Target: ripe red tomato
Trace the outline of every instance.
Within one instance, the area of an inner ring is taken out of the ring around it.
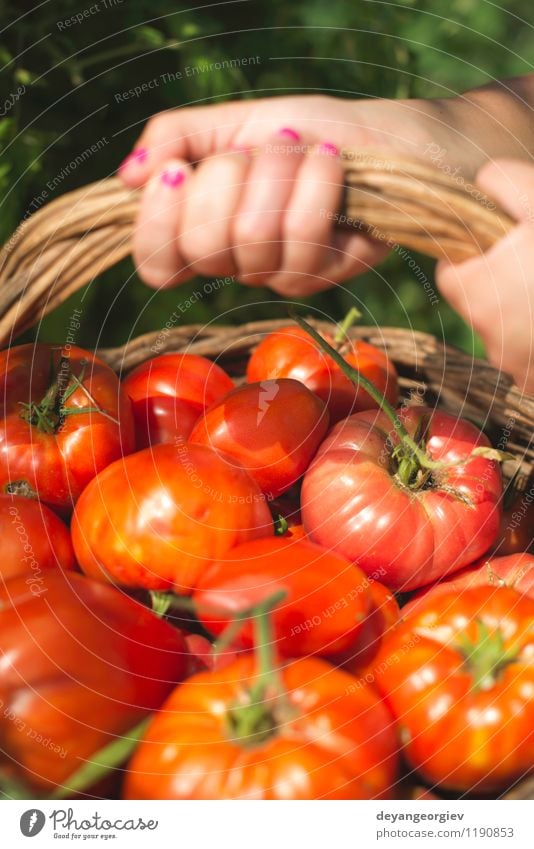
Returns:
[[[152,721],[128,768],[124,796],[128,799],[370,799],[390,798],[394,795],[397,770],[397,742],[391,726],[391,719],[384,705],[370,688],[356,688],[352,677],[317,658],[299,660],[286,665],[281,672],[284,693],[250,705],[250,693],[256,678],[254,657],[248,654],[220,672],[201,672],[176,689]]]
[[[470,791],[477,794],[501,790],[532,770],[534,745],[534,600],[507,587],[481,586],[459,593],[455,590],[433,599],[399,626],[385,642],[377,658],[375,683],[395,716],[406,759],[430,784],[454,791]]]
[[[158,708],[173,686],[187,674],[188,657],[185,642],[180,632],[139,604],[114,589],[75,573],[49,572],[39,595],[32,593],[24,578],[16,578],[0,587],[0,655],[2,659],[2,674],[0,678],[0,737],[3,749],[21,776],[34,785],[51,789],[61,784],[98,750],[135,726],[147,713]]]
[[[234,388],[234,383],[221,367],[206,358],[190,354],[165,354],[149,360],[136,367],[123,382],[123,387],[132,403],[136,432],[136,446],[140,449],[162,442],[172,442],[177,438],[187,439],[200,415],[210,406]]]
[[[27,575],[27,585],[38,593],[46,578],[44,573],[51,569],[64,569],[69,570],[75,568],[75,559],[68,528],[48,507],[34,500],[18,496],[0,495],[0,536],[2,547],[2,557],[0,565],[0,577],[5,581],[20,575]]]
[[[12,494],[32,494],[62,513],[69,512],[84,488],[97,473],[119,457],[134,450],[133,424],[130,403],[111,368],[89,352],[73,346],[63,348],[45,344],[26,344],[0,352],[0,389],[3,399],[3,417],[0,422],[0,490]]]
[[[231,392],[220,402],[211,408],[196,424],[190,437],[190,442],[208,446],[235,459],[246,468],[268,498],[274,498],[289,489],[305,472],[328,428],[328,413],[322,401],[297,380],[283,379],[241,386]]]
[[[290,326],[270,334],[262,340],[251,356],[247,368],[247,381],[252,382],[282,378],[293,378],[300,381],[321,398],[328,407],[332,424],[358,411],[377,408],[376,402],[363,390],[357,387],[348,379],[330,356],[324,352],[310,336],[301,328]],[[361,340],[346,340],[338,349],[348,363],[369,379],[392,404],[396,405],[398,398],[398,381],[395,367],[384,352],[372,345]],[[321,334],[333,346],[333,339],[327,334]]]
[[[429,587],[424,587],[401,608],[403,617],[409,615],[425,606],[429,601],[454,590],[460,595],[465,589],[481,586],[509,586],[518,592],[528,594],[534,601],[534,555],[525,553],[498,557],[491,556],[483,558]]]
[[[363,632],[365,619],[371,608],[371,598],[366,577],[359,569],[340,556],[328,552],[305,540],[289,541],[282,538],[271,537],[250,542],[237,547],[220,563],[216,563],[200,577],[193,595],[199,618],[210,633],[220,635],[238,612],[257,605],[282,589],[287,595],[272,613],[272,625],[278,654],[283,657],[302,657],[311,654],[332,655],[351,647]],[[248,618],[231,647],[253,649],[255,642],[254,621]]]
[[[480,456],[470,457],[474,447],[489,445],[486,437],[471,424],[442,412],[422,407],[402,408],[397,414],[413,439],[423,432],[426,454],[434,461],[452,464],[426,475],[402,466],[395,454],[398,439],[385,415],[371,411],[357,414],[336,425],[322,445],[304,478],[301,501],[304,528],[312,540],[347,557],[369,575],[382,574],[381,581],[391,589],[407,591],[422,586],[472,562],[486,552],[496,537],[500,523],[501,475],[498,463]]]
[[[372,682],[375,659],[383,643],[400,621],[401,611],[395,597],[387,587],[375,580],[367,578],[361,586],[367,588],[371,598],[371,607],[368,615],[364,622],[362,632],[354,643],[344,652],[328,658],[333,664],[344,669],[360,679]]]
[[[206,447],[184,443],[180,445],[157,445],[118,461],[107,468],[88,486],[77,504],[72,523],[72,537],[77,560],[82,570],[93,577],[125,586],[190,593],[205,569],[216,560],[224,559],[230,549],[241,542],[273,534],[272,518],[264,497],[255,483],[244,469]]]

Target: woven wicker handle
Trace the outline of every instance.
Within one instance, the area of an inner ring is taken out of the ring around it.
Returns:
[[[6,345],[21,332],[35,324],[71,294],[130,253],[132,231],[138,207],[139,193],[125,188],[117,178],[110,178],[61,196],[22,222],[0,253],[0,345]],[[438,258],[447,257],[453,261],[463,260],[486,250],[513,227],[513,221],[488,200],[476,195],[437,169],[414,160],[349,148],[341,154],[346,171],[344,208],[335,219],[340,226],[356,228],[372,238],[408,247]]]

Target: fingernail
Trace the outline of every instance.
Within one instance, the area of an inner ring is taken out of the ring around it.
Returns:
[[[119,171],[123,170],[127,167],[134,163],[137,164],[142,164],[147,158],[148,154],[148,150],[145,148],[137,148],[132,151],[123,161],[119,167]]]
[[[161,181],[164,185],[168,187],[173,188],[177,187],[182,184],[185,179],[185,173],[179,169],[179,171],[173,170],[164,170],[161,175]]]
[[[295,141],[300,140],[300,134],[294,130],[287,127],[285,127],[278,131],[278,136],[289,138]]]
[[[319,147],[319,152],[327,155],[334,156],[338,156],[339,152],[338,148],[335,144],[328,142],[322,142]]]
[[[230,148],[231,151],[236,153],[240,153],[245,155],[249,155],[250,153],[251,148],[246,147],[244,146],[232,144]]]

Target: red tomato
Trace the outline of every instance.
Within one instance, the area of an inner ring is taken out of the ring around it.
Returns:
[[[43,573],[51,569],[64,569],[69,570],[75,568],[75,559],[68,528],[48,507],[34,500],[18,496],[0,495],[0,536],[2,547],[2,557],[0,565],[0,577],[5,581],[20,575],[26,575],[28,586],[34,586],[38,594],[45,580]]]
[[[63,348],[45,344],[26,344],[0,352],[0,388],[3,398],[3,418],[0,424],[0,490],[12,494],[32,494],[61,512],[69,512],[84,488],[97,473],[119,457],[133,450],[133,423],[129,401],[112,369],[89,352],[73,346]]]
[[[210,406],[234,388],[234,382],[217,364],[203,357],[190,354],[165,354],[146,361],[133,370],[123,382],[123,387],[132,402],[136,431],[136,442],[138,450],[162,442],[173,442],[176,438],[187,439],[200,415]]]
[[[135,726],[147,713],[158,708],[173,686],[186,675],[188,658],[184,640],[180,632],[139,604],[114,589],[75,573],[49,572],[40,595],[33,594],[23,577],[17,578],[0,587],[0,655],[2,659],[2,675],[0,679],[0,736],[2,748],[25,779],[40,787],[52,788],[62,783],[98,750]]]
[[[241,542],[273,534],[272,517],[263,495],[246,471],[208,448],[184,443],[180,445],[158,445],[132,455],[111,465],[89,485],[78,502],[73,518],[72,533],[74,548],[79,565],[86,574],[125,586],[190,593],[205,569],[216,560],[223,559],[229,550]]]
[[[407,591],[422,586],[472,562],[486,551],[495,539],[500,521],[501,477],[498,463],[478,456],[468,460],[475,446],[489,446],[487,438],[471,424],[442,412],[422,407],[402,408],[398,414],[412,438],[424,431],[426,452],[432,459],[449,465],[427,476],[416,474],[406,482],[401,481],[399,463],[394,453],[398,440],[385,414],[371,412],[357,414],[336,425],[322,445],[304,478],[301,505],[304,528],[312,540],[347,557],[369,575],[382,574],[381,581],[391,589]]]
[[[330,655],[343,651],[354,644],[363,631],[364,622],[372,604],[367,580],[361,571],[344,559],[304,540],[292,542],[272,536],[236,547],[221,563],[216,563],[202,575],[193,594],[198,610],[197,615],[211,634],[220,635],[236,613],[256,605],[283,589],[287,594],[271,615],[278,655],[285,657],[300,657],[312,654]],[[254,620],[245,622],[233,647],[252,649],[255,643]]]
[[[495,587],[508,586],[521,593],[525,593],[534,599],[534,555],[524,554],[508,555],[510,556],[484,558],[437,583],[423,588],[402,607],[402,614],[404,618],[424,606],[431,600],[436,598],[453,590],[460,594],[467,588],[490,585]]]
[[[344,652],[328,658],[333,664],[342,668],[361,679],[366,679],[372,683],[374,663],[378,652],[385,639],[400,621],[401,612],[396,599],[389,589],[378,581],[368,578],[361,584],[362,588],[368,588],[371,599],[371,608],[363,626],[362,632],[357,641]]]
[[[352,677],[317,658],[295,661],[285,666],[281,674],[284,693],[250,705],[251,693],[256,677],[254,656],[246,655],[222,671],[200,673],[176,689],[152,721],[128,768],[124,797],[130,799],[390,799],[395,791],[397,768],[397,744],[387,709],[370,688],[356,688]]]
[[[209,410],[197,423],[190,437],[190,442],[209,446],[234,458],[246,468],[268,498],[274,498],[290,488],[305,472],[328,428],[328,414],[322,401],[297,380],[283,379],[245,385],[237,388]]]
[[[377,657],[375,683],[394,714],[407,761],[429,783],[449,790],[482,793],[500,791],[533,769],[534,743],[534,600],[507,587],[481,586],[459,593],[455,590],[433,599],[393,631]]]
[[[293,378],[300,381],[321,398],[328,407],[332,424],[358,411],[377,408],[376,404],[364,390],[357,387],[348,379],[330,356],[324,352],[310,336],[301,328],[290,326],[270,334],[263,339],[253,353],[247,367],[247,381],[252,382],[282,378]],[[395,367],[384,352],[372,345],[361,340],[349,340],[337,348],[348,363],[369,379],[392,404],[396,405],[398,398],[398,382]],[[321,334],[333,346],[333,339],[327,334]]]

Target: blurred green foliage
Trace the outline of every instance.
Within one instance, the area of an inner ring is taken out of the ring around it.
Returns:
[[[322,92],[344,97],[430,97],[456,93],[494,78],[531,72],[534,55],[532,32],[532,0],[513,0],[504,8],[486,0],[398,0],[392,3],[373,0],[246,0],[194,5],[152,0],[54,0],[36,5],[32,0],[3,0],[0,52],[0,241],[4,241],[29,211],[71,189],[112,173],[134,142],[144,122],[156,111],[185,104],[301,92]],[[79,342],[88,345],[120,344],[130,336],[161,328],[178,305],[202,285],[195,280],[179,290],[155,293],[137,281],[130,262],[124,262],[74,297],[44,321],[38,333],[43,339],[62,339],[71,309],[81,305],[84,312]],[[369,323],[411,326],[434,333],[470,351],[479,347],[471,332],[442,301],[433,307],[415,273],[401,256],[393,254],[383,266],[334,291],[310,299],[310,303],[338,319],[355,298]],[[187,323],[216,320],[232,322],[285,315],[286,307],[267,290],[247,289],[235,284],[198,301],[183,316]],[[113,95],[164,74],[224,59],[260,55],[261,63],[219,71],[185,75],[118,106]],[[67,169],[68,162],[105,137],[105,145],[80,168]],[[416,257],[422,269],[432,277],[432,262]],[[67,26],[63,22],[79,14],[82,18]],[[45,188],[52,179],[54,190]]]

